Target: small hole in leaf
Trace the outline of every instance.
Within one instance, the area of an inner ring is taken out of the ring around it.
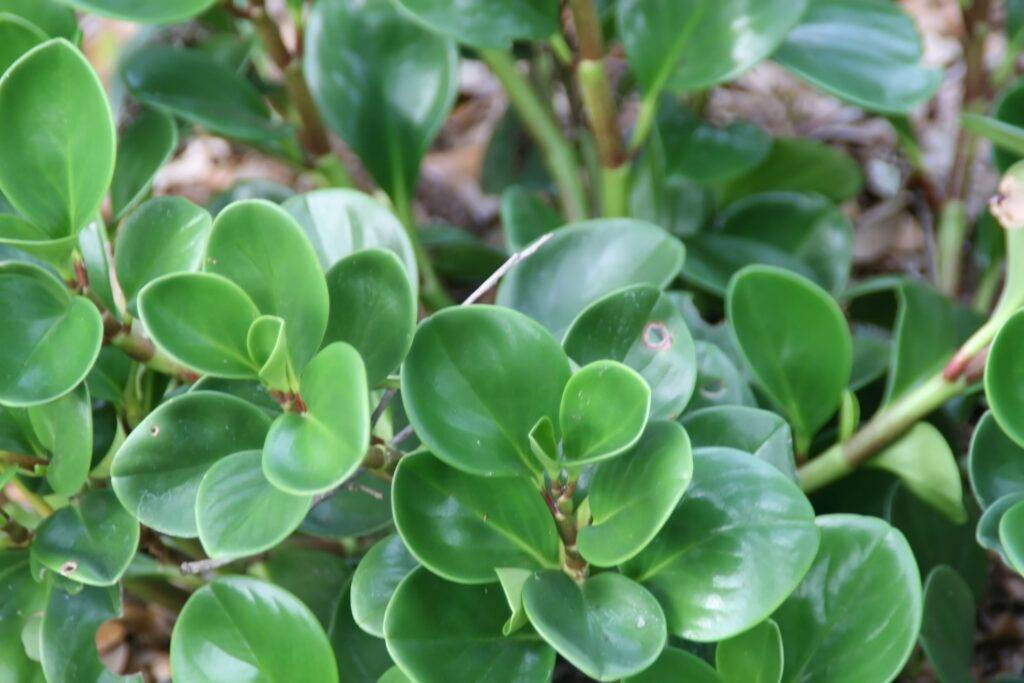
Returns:
[[[155,425],[150,429],[150,432],[149,432],[152,437],[156,437],[159,435],[160,431],[160,427]]]
[[[702,396],[708,399],[718,399],[724,396],[726,392],[726,387],[724,382],[719,379],[712,379],[702,384],[700,388],[700,392]]]
[[[645,326],[642,337],[644,345],[650,349],[659,351],[671,348],[673,340],[670,332],[665,324],[660,322],[650,322]]]
[[[66,577],[69,576],[77,570],[78,566],[77,562],[73,561],[67,561],[61,565],[60,570],[60,574]]]

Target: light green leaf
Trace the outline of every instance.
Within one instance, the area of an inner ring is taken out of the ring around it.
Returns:
[[[118,19],[146,23],[171,23],[185,21],[200,14],[213,5],[217,0],[163,0],[155,3],[150,0],[60,0],[63,2],[86,12]]]
[[[419,564],[406,547],[400,536],[395,533],[376,543],[360,561],[352,577],[351,604],[352,615],[357,625],[367,633],[380,638],[384,638],[384,622],[386,609],[396,588]]]
[[[722,190],[721,199],[722,203],[731,203],[743,197],[772,191],[813,192],[820,194],[838,203],[857,195],[860,191],[863,183],[862,173],[856,161],[845,153],[816,140],[805,138],[775,138],[772,150],[762,163],[747,173],[729,182]]]
[[[968,464],[971,484],[976,498],[982,507],[986,508],[1005,496],[1018,493],[1024,493],[1024,449],[1008,437],[999,426],[991,412],[986,412],[977,423],[970,445]]]
[[[471,0],[454,4],[447,0],[400,0],[400,4],[422,22],[434,30],[467,45],[478,48],[508,48],[514,40],[544,40],[561,31],[558,0]]]
[[[714,669],[701,658],[684,650],[671,647],[666,647],[654,664],[644,671],[634,676],[624,678],[622,683],[668,683],[678,680],[684,680],[688,683],[722,683],[722,680]]]
[[[28,408],[28,416],[38,441],[50,454],[50,461],[46,470],[46,480],[56,494],[70,495],[78,491],[86,482],[91,464],[93,444],[93,423],[92,406],[88,389],[83,383],[66,395],[51,402]]]
[[[560,405],[559,420],[565,460],[568,465],[575,466],[609,459],[626,451],[638,441],[646,424],[651,404],[651,392],[645,381],[637,372],[618,362],[603,360],[591,363],[574,374],[565,385]]]
[[[178,145],[178,129],[173,117],[161,110],[144,108],[121,132],[118,144],[115,167],[110,190],[112,212],[115,218],[121,218],[149,194],[155,174],[171,157]]]
[[[4,12],[2,3],[0,6],[0,74],[4,73],[12,64],[24,54],[37,45],[46,41],[48,37],[44,31],[27,19],[17,15]]]
[[[1024,446],[1024,364],[1019,362],[1019,350],[1024,344],[1024,311],[1019,311],[1003,324],[990,348],[984,374],[985,393],[991,408],[991,412],[1003,432],[1019,445]]]
[[[721,642],[717,645],[715,654],[717,670],[724,683],[779,683],[782,677],[784,656],[782,639],[777,624],[769,619],[743,633]]]

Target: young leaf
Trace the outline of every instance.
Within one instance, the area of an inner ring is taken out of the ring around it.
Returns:
[[[130,214],[119,227],[115,243],[115,265],[118,279],[130,309],[135,309],[135,298],[145,285],[159,277],[170,273],[199,271],[213,222],[207,211],[181,197],[162,197],[145,202]]]
[[[807,577],[772,617],[781,631],[785,654],[784,682],[827,680],[831,683],[859,683],[894,679],[903,668],[915,646],[922,619],[922,592],[920,578],[913,554],[901,533],[879,519],[854,515],[826,515],[818,518],[817,524],[821,531],[821,547]]]
[[[7,70],[0,82],[0,146],[4,151],[4,162],[0,169],[0,191],[23,216],[56,237],[77,234],[93,216],[100,206],[112,177],[115,159],[115,131],[110,108],[102,84],[85,57],[65,39],[54,39],[32,49]]]
[[[25,263],[7,262],[0,265],[0,350],[0,405],[24,406],[49,402],[69,392],[84,379],[97,358],[103,338],[102,322],[97,308],[84,297],[70,295],[65,285],[41,268]]]
[[[255,320],[249,329],[247,337],[247,346],[250,357],[259,368],[258,377],[270,390],[284,392],[298,390],[298,382],[290,359],[284,320],[275,316],[262,316]]]
[[[606,219],[583,222],[559,229],[552,240],[537,253],[513,269],[504,279],[497,297],[497,304],[519,310],[540,322],[559,339],[583,309],[601,297],[628,285],[643,284],[665,287],[676,277],[683,263],[685,251],[681,243],[659,227],[642,221],[627,219]]]
[[[38,27],[30,21],[15,14],[0,13],[0,74],[4,73],[12,64],[24,54],[37,45],[47,40],[48,36]]]
[[[717,645],[715,653],[716,668],[724,683],[779,683],[782,677],[784,656],[782,639],[778,626],[769,619],[743,633],[721,642]]]
[[[227,676],[255,680],[299,680],[311,683],[332,683],[338,680],[337,666],[326,634],[311,611],[290,593],[269,583],[246,577],[220,577],[192,594],[182,611],[174,628],[170,646],[171,663],[176,676],[196,683],[213,683]]]
[[[968,463],[971,484],[975,495],[982,508],[987,508],[1003,497],[1011,494],[1024,493],[1024,449],[1008,437],[1002,430],[991,412],[986,412],[977,423],[970,445]]]
[[[157,171],[170,159],[178,145],[178,129],[173,117],[161,110],[146,108],[121,131],[113,177],[110,190],[112,212],[115,218],[121,218],[148,194]]]
[[[270,423],[265,413],[246,401],[226,394],[203,391],[193,391],[163,403],[132,431],[114,457],[111,467],[112,485],[121,503],[142,523],[159,532],[181,537],[196,537],[198,533],[194,511],[200,482],[209,468],[220,459],[237,451],[261,448]]]
[[[419,564],[406,547],[400,536],[395,533],[376,543],[361,559],[352,577],[351,604],[351,612],[356,624],[367,633],[380,638],[384,638],[384,622],[386,609],[396,588]]]
[[[555,422],[563,389],[570,376],[568,359],[554,338],[539,324],[517,312],[492,306],[450,308],[433,315],[420,325],[402,370],[402,392],[405,408],[418,436],[438,458],[468,473],[486,476],[530,475],[540,470],[529,442],[529,432],[543,416]]]
[[[60,509],[45,519],[36,531],[36,536],[32,545],[32,559],[48,569],[77,582],[95,586],[113,586],[125,571],[136,551],[140,535],[139,522],[121,506],[113,491],[106,489],[97,489],[84,494],[77,503]]]
[[[814,524],[814,510],[795,484],[771,466],[743,452],[723,448],[701,449],[694,453],[694,475],[690,487],[662,530],[642,552],[623,566],[623,572],[651,590],[665,609],[671,634],[699,642],[717,641],[743,632],[765,619],[786,598],[811,566],[818,547],[819,532]],[[742,558],[758,558],[756,563],[747,562]]]
[[[651,388],[651,418],[672,419],[679,415],[689,401],[695,387],[697,370],[694,342],[683,318],[672,302],[656,287],[649,285],[634,285],[614,292],[590,305],[575,319],[566,334],[563,345],[570,357],[578,364],[585,365],[601,359],[609,359],[621,362],[639,373]]]
[[[502,591],[496,586],[473,586],[447,582],[422,567],[411,572],[396,589],[385,614],[384,630],[389,652],[402,669],[423,683],[443,683],[458,680],[486,680],[493,683],[544,683],[549,680],[555,663],[555,652],[533,633],[523,632],[505,638],[502,629],[508,610]]]
[[[377,387],[402,363],[412,343],[418,310],[415,290],[401,261],[392,252],[379,249],[364,249],[339,261],[326,274],[330,305],[324,344],[342,340],[356,348],[366,365],[369,387]]]
[[[991,408],[991,412],[1003,432],[1019,445],[1024,446],[1024,364],[1019,362],[1019,350],[1024,343],[1024,311],[1019,311],[1003,324],[991,346],[985,366],[985,394]]]
[[[461,583],[491,583],[497,581],[496,568],[554,568],[559,566],[559,538],[552,516],[539,492],[526,478],[488,478],[469,475],[447,465],[426,451],[404,457],[395,474],[393,497],[395,525],[411,553],[426,567],[443,578]]]
[[[840,98],[871,111],[894,114],[906,113],[933,96],[942,81],[941,70],[923,68],[921,62],[923,50],[922,41],[912,20],[899,6],[885,0],[810,0],[808,9],[797,26],[787,36],[772,58],[800,77]]]
[[[686,431],[677,423],[657,421],[648,424],[643,436],[631,450],[612,460],[598,465],[589,481],[588,496],[592,525],[581,528],[578,537],[579,552],[590,563],[599,566],[614,566],[632,558],[652,540],[665,524],[689,485],[693,470],[692,453]]]
[[[260,450],[249,450],[230,455],[215,462],[202,478],[197,493],[195,514],[199,537],[208,555],[214,558],[229,558],[253,555],[276,546],[298,527],[309,509],[311,497],[287,494],[271,485],[262,474]]]
[[[327,123],[351,146],[378,183],[400,208],[410,202],[422,157],[447,118],[457,91],[457,52],[454,42],[431,32],[402,13],[387,0],[365,0],[356,4],[343,0],[323,0],[315,4],[308,18],[304,67],[313,94]]]
[[[771,465],[795,481],[795,465],[791,430],[785,420],[774,412],[742,406],[719,406],[706,408],[688,414],[681,422],[689,435],[694,448],[719,447],[732,448],[749,453]]]
[[[357,352],[349,345],[338,342],[328,346],[318,353],[303,371],[300,383],[300,394],[309,409],[305,413],[285,412],[273,422],[263,448],[263,470],[268,480],[283,491],[298,495],[311,495],[329,490],[349,478],[361,464],[370,440],[368,393],[365,369]]]
[[[589,578],[579,585],[562,571],[535,572],[523,588],[523,603],[531,622],[544,639],[569,661],[587,675],[600,681],[611,681],[643,671],[655,661],[665,646],[667,639],[664,613],[657,600],[643,587],[620,574],[603,573]]]
[[[728,318],[746,363],[762,388],[782,410],[793,426],[799,452],[805,451],[814,435],[835,412],[849,381],[852,362],[852,341],[846,321],[836,302],[817,286],[791,273],[772,267],[750,266],[736,274],[730,284],[726,301]],[[785,306],[776,305],[784,300]]]
[[[261,313],[280,317],[285,321],[289,347],[295,368],[301,371],[320,346],[327,323],[329,305],[327,288],[313,248],[294,219],[280,207],[264,200],[249,200],[235,203],[222,210],[214,222],[205,253],[204,271],[223,276],[237,284],[252,300]]]
[[[49,403],[30,407],[28,413],[32,428],[41,445],[50,452],[50,462],[46,470],[46,480],[55,493],[71,496],[85,484],[90,469],[93,444],[93,416],[89,392],[84,382],[68,394]]]
[[[573,466],[609,459],[626,451],[638,441],[646,425],[651,404],[651,391],[642,377],[635,371],[616,361],[595,361],[574,374],[565,385],[560,405],[559,422],[566,462]]]
[[[944,681],[971,681],[976,613],[976,605],[970,589],[959,575],[948,566],[940,566],[930,572],[925,582],[923,597],[924,603],[920,642],[939,678]]]
[[[83,11],[112,18],[145,23],[172,23],[185,21],[200,14],[214,4],[217,0],[166,0],[156,3],[139,0],[62,0]]]
[[[140,291],[138,299],[140,317],[157,345],[184,365],[202,373],[220,377],[242,379],[255,378],[259,369],[248,354],[247,332],[261,313],[245,291],[229,279],[210,273],[174,273],[153,280]]]

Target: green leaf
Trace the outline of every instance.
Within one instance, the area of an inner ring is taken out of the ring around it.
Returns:
[[[139,294],[138,305],[141,318],[156,345],[180,363],[201,373],[228,378],[243,379],[256,378],[258,368],[248,354],[247,332],[261,312],[242,288],[224,276],[208,273],[175,273],[157,278],[144,287]]]
[[[870,111],[894,114],[906,113],[935,95],[942,79],[941,71],[921,66],[923,50],[922,41],[912,20],[898,5],[886,0],[810,0],[808,9],[797,26],[788,35],[772,58],[797,75],[829,93]]]
[[[1024,344],[1024,311],[1018,311],[1003,324],[991,345],[985,367],[984,381],[985,393],[991,408],[991,412],[1003,432],[1019,445],[1024,446],[1024,365],[1019,362],[1019,350]]]
[[[510,186],[502,192],[500,210],[501,220],[508,249],[512,251],[521,250],[545,234],[553,231],[563,224],[562,217],[557,211],[542,200],[539,195],[522,186]]]
[[[135,298],[145,285],[161,276],[172,273],[198,271],[202,265],[203,255],[212,225],[210,214],[183,197],[168,197],[155,198],[146,202],[130,213],[118,229],[115,244],[115,264],[118,280],[130,308],[135,309]]]
[[[10,14],[2,11],[2,4],[0,4],[0,74],[6,72],[8,68],[24,54],[37,45],[47,40],[48,36],[38,27],[26,19],[15,14]]]
[[[491,583],[497,581],[495,568],[551,568],[559,566],[559,538],[552,516],[536,487],[526,478],[487,478],[466,474],[448,465],[426,452],[405,456],[395,474],[393,497],[395,524],[409,550],[424,566],[443,578],[460,583]]]
[[[400,208],[410,202],[422,157],[448,117],[457,92],[457,51],[454,42],[435,34],[403,14],[387,0],[366,0],[355,4],[344,0],[322,0],[313,7],[307,22],[304,67],[311,90],[328,125],[353,149],[377,182]]]
[[[394,666],[389,669],[378,679],[377,683],[414,683],[398,666]]]
[[[113,177],[110,190],[112,212],[115,218],[121,218],[149,194],[156,173],[170,159],[178,145],[178,131],[174,119],[164,111],[146,108],[121,131]]]
[[[698,368],[697,388],[687,409],[691,411],[714,406],[755,406],[756,402],[752,392],[745,378],[727,354],[714,344],[698,340],[695,345]]]
[[[53,237],[44,230],[14,214],[0,214],[0,244],[13,248],[32,256],[57,270],[61,276],[70,279],[73,275],[71,261],[72,253],[78,245],[77,236]]]
[[[45,519],[37,529],[32,548],[32,559],[50,570],[80,583],[97,586],[114,585],[125,571],[136,551],[140,535],[139,523],[119,502],[113,491],[105,488],[87,492],[74,504],[60,509]]]
[[[77,41],[80,33],[75,14],[72,9],[54,0],[0,0],[0,12],[16,15],[32,23],[51,37],[61,37],[73,41]]]
[[[260,450],[251,450],[230,455],[215,462],[207,471],[201,480],[196,499],[196,521],[200,540],[208,555],[215,558],[228,558],[252,555],[272,548],[289,536],[300,524],[309,509],[311,498],[307,496],[298,496],[283,492],[272,485],[264,477],[261,466],[262,456]]]
[[[717,447],[731,448],[750,453],[759,459],[770,464],[790,478],[795,480],[795,465],[791,430],[785,420],[774,412],[742,406],[716,406],[702,409],[688,414],[682,421],[694,448]]]
[[[604,567],[618,565],[635,556],[654,538],[668,520],[689,485],[693,471],[693,462],[689,439],[684,429],[678,423],[656,421],[649,423],[641,439],[631,450],[609,462],[601,463],[595,470],[589,483],[588,498],[592,523],[579,530],[578,540],[579,552],[589,563]]]
[[[617,32],[624,44],[630,66],[645,92],[659,92],[666,87],[678,91],[691,91],[705,88],[733,78],[770,55],[798,21],[807,6],[807,0],[767,0],[753,4],[747,0],[699,0],[683,3],[672,0],[620,0],[617,4]]]
[[[694,343],[684,319],[670,299],[657,288],[650,285],[636,285],[613,292],[590,305],[575,319],[566,333],[563,345],[570,357],[578,364],[585,365],[601,359],[609,359],[621,362],[639,373],[651,388],[651,418],[674,418],[680,414],[691,398],[696,382],[697,367]]]
[[[420,21],[432,29],[462,43],[477,48],[508,48],[513,41],[526,40],[542,41],[561,31],[558,1],[553,0],[470,0],[456,5],[447,0],[400,0],[400,4]]]
[[[999,529],[1003,516],[1020,501],[1024,500],[1024,491],[1017,493],[1008,494],[992,503],[984,512],[978,522],[976,529],[976,538],[978,545],[985,549],[998,553],[1005,564],[1010,565],[1010,560],[1003,546],[999,533]]]
[[[121,616],[121,599],[118,591],[113,588],[102,588],[89,586],[72,595],[58,588],[51,589],[49,602],[42,620],[41,635],[41,660],[47,683],[79,683],[83,681],[142,683],[144,679],[140,674],[122,677],[111,674],[98,657],[96,646],[96,635],[99,628],[105,623]]]
[[[112,177],[115,158],[115,132],[110,108],[100,80],[84,56],[65,39],[54,39],[32,49],[7,70],[0,82],[0,146],[4,151],[4,163],[0,168],[0,189],[11,204],[26,218],[54,237],[74,235],[90,220],[100,206]]]
[[[215,392],[225,394],[239,398],[258,408],[272,419],[278,416],[282,411],[281,405],[271,396],[268,388],[254,380],[235,380],[204,376],[190,386],[189,392]]]
[[[495,571],[499,579],[511,612],[510,616],[503,626],[503,634],[508,636],[529,624],[522,598],[522,592],[527,580],[532,576],[533,572],[529,570],[513,568],[497,568]]]
[[[667,638],[664,613],[657,600],[641,586],[620,574],[610,573],[597,574],[578,585],[562,571],[536,572],[526,583],[523,590],[523,603],[531,622],[544,639],[571,663],[587,675],[601,681],[611,681],[643,671],[655,661],[665,646]]]
[[[146,23],[172,23],[185,21],[200,14],[213,5],[217,0],[165,0],[155,3],[144,0],[61,0],[64,2],[83,11],[116,19]]]
[[[366,365],[369,386],[377,387],[402,363],[411,346],[416,325],[418,308],[415,290],[402,263],[394,253],[378,249],[364,249],[339,261],[327,273],[326,277],[330,306],[324,343],[343,341],[355,347]]]
[[[1006,510],[999,521],[998,534],[1003,553],[1012,568],[1020,574],[1024,574],[1024,504],[1019,501]]]
[[[269,583],[241,576],[220,577],[192,594],[179,616],[171,638],[171,664],[176,677],[198,683],[221,681],[226,673],[237,680],[299,680],[310,683],[335,683],[338,679],[337,666],[326,634],[311,611],[290,593]]]
[[[701,119],[688,109],[669,102],[660,109],[658,128],[666,159],[666,170],[668,174],[681,176],[702,185],[716,185],[738,176],[754,168],[766,158],[772,147],[772,138],[755,126],[746,122],[737,122],[725,127],[719,128]]]
[[[634,676],[624,678],[622,683],[668,683],[678,680],[682,680],[688,683],[722,683],[722,680],[714,669],[699,657],[686,651],[672,647],[666,647],[653,665],[644,671]]]
[[[388,605],[396,588],[419,564],[406,547],[400,536],[395,533],[376,543],[360,561],[352,577],[351,604],[352,615],[356,624],[368,634],[383,638],[385,614]]]
[[[529,442],[529,433],[542,417],[555,422],[562,393],[570,374],[568,359],[554,338],[536,322],[517,312],[492,306],[473,306],[447,309],[433,315],[420,325],[402,369],[402,396],[410,421],[419,437],[438,458],[467,473],[490,476],[530,475],[540,470]]]
[[[290,359],[284,320],[275,316],[262,316],[254,321],[247,334],[247,346],[249,355],[259,368],[258,377],[271,391],[287,392],[298,389],[298,382]]]
[[[329,304],[327,286],[319,268],[315,252],[295,220],[279,206],[264,200],[248,200],[231,204],[217,216],[206,248],[204,271],[223,276],[237,284],[252,300],[261,313],[280,317],[285,321],[289,346],[295,368],[301,370],[320,347],[327,324]]]
[[[736,274],[730,284],[726,299],[727,313],[737,342],[749,369],[765,392],[782,410],[793,426],[799,453],[806,451],[812,437],[835,413],[849,380],[852,362],[852,341],[847,323],[837,303],[825,292],[811,282],[784,270],[763,266],[749,266]]]
[[[772,620],[768,619],[749,630],[719,643],[715,651],[716,667],[724,683],[779,683],[782,677],[784,656],[782,639],[777,625]]]
[[[55,493],[62,495],[72,495],[85,484],[90,470],[93,444],[93,417],[89,392],[84,382],[64,396],[46,404],[30,407],[27,414],[39,443],[50,453],[50,461],[46,470],[46,480]]]
[[[180,537],[197,537],[198,533],[194,512],[200,483],[207,470],[217,461],[230,454],[262,447],[270,422],[265,413],[242,399],[220,393],[193,391],[163,403],[131,432],[114,457],[111,467],[112,485],[121,503],[143,524],[159,532]]]
[[[300,527],[302,533],[339,540],[372,533],[388,527],[392,520],[390,483],[371,472],[364,471],[357,474],[342,486],[339,491],[316,505],[310,512]]]
[[[64,284],[39,267],[25,263],[8,262],[0,264],[0,320],[5,321],[0,330],[0,405],[23,406],[49,402],[69,392],[84,379],[97,358],[103,338],[102,322],[97,308],[84,297],[71,295]]]
[[[993,117],[988,117],[977,114],[966,113],[961,116],[961,125],[965,130],[991,141],[995,147],[993,151],[995,165],[1000,172],[1004,172],[1024,155],[1024,132],[1021,127],[1024,126],[1024,79],[1018,79],[1005,88],[993,105]]]
[[[967,517],[962,498],[962,487],[959,468],[956,459],[944,437],[935,427],[926,422],[919,422],[897,441],[887,447],[871,460],[867,465],[888,471],[900,478],[914,494],[940,511],[955,524],[965,523]]]
[[[559,229],[554,236],[540,251],[511,270],[503,281],[497,296],[497,304],[519,310],[540,322],[560,339],[575,317],[586,307],[601,297],[628,285],[649,284],[662,288],[668,285],[678,274],[684,259],[685,250],[680,242],[655,225],[631,219],[605,219],[579,223]],[[601,268],[593,267],[600,262]]]
[[[970,589],[959,575],[948,566],[940,566],[930,572],[925,582],[923,597],[924,604],[920,638],[921,645],[940,680],[950,683],[965,683],[973,680],[972,671],[976,609],[974,599]]]
[[[854,515],[827,515],[818,518],[817,523],[821,531],[821,547],[807,577],[773,616],[782,634],[785,653],[784,682],[828,681],[832,683],[857,683],[893,680],[903,668],[915,646],[922,618],[922,590],[917,564],[903,535],[879,519]]]
[[[4,680],[32,683],[44,683],[38,663],[29,657],[22,645],[20,635],[28,620],[45,609],[48,597],[48,584],[34,581],[29,566],[29,550],[0,550],[0,677]]]
[[[971,484],[976,498],[983,509],[988,507],[1004,496],[1024,491],[1024,449],[1008,437],[999,426],[991,412],[986,412],[977,423],[970,445],[968,464]]]
[[[200,50],[153,45],[132,52],[122,64],[121,76],[133,95],[143,104],[169,112],[189,122],[203,127],[212,133],[256,144],[276,143],[290,134],[290,128],[271,118],[270,111],[257,89],[242,76],[210,55]]]
[[[744,632],[767,617],[786,598],[811,566],[818,547],[819,532],[815,526],[813,509],[795,484],[773,467],[747,454],[730,449],[716,448],[695,451],[693,482],[663,529],[643,552],[623,566],[623,572],[651,590],[665,609],[671,634],[699,642],[717,641]]]
[[[502,591],[496,586],[474,586],[446,582],[420,567],[407,576],[397,588],[385,614],[384,629],[389,652],[401,669],[420,683],[449,683],[456,680],[479,681],[487,680],[492,683],[543,683],[549,680],[555,663],[555,653],[536,635],[526,630],[505,637],[502,630],[507,608]]]
[[[337,605],[347,596],[347,588],[352,577],[346,559],[327,551],[308,548],[283,546],[273,551],[267,561],[260,566],[268,579],[301,600],[313,613],[324,628],[328,629],[335,616]]]
[[[122,320],[119,302],[115,300],[113,287],[111,283],[113,278],[112,248],[107,235],[107,229],[102,220],[98,217],[89,223],[78,235],[78,246],[83,259],[91,291],[117,320]]]
[[[328,631],[328,636],[337,661],[345,668],[345,680],[377,682],[394,664],[383,639],[364,633],[353,620],[350,595],[352,590],[351,583],[341,594],[336,606]]]
[[[365,369],[357,352],[349,345],[339,342],[328,346],[317,354],[301,374],[300,393],[309,410],[301,413],[287,412],[277,418],[272,425],[263,448],[263,471],[269,481],[283,491],[298,495],[310,495],[327,491],[349,478],[361,464],[370,439],[370,420]]]
[[[850,156],[821,142],[806,138],[776,138],[773,143],[772,151],[762,163],[747,173],[727,183],[722,192],[721,201],[727,204],[746,196],[774,191],[813,192],[820,194],[838,203],[857,195],[860,191],[863,183],[860,167]]]
[[[560,405],[559,418],[565,462],[572,467],[611,458],[624,452],[638,442],[646,424],[651,405],[651,391],[642,377],[629,367],[615,361],[602,360],[591,363],[574,374],[565,385]]]

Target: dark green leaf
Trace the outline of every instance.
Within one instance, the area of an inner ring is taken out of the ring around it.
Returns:
[[[784,658],[782,638],[777,625],[769,619],[749,630],[719,643],[715,652],[717,670],[724,683],[779,683],[782,677]]]
[[[772,148],[772,140],[768,135],[750,123],[739,122],[720,128],[702,120],[687,109],[677,106],[663,106],[659,117],[658,128],[666,159],[666,173],[673,175],[679,175],[702,185],[716,185],[738,176],[754,168],[766,158]]]
[[[115,218],[120,218],[142,200],[149,193],[155,174],[171,157],[178,145],[178,131],[174,119],[165,112],[146,108],[122,130],[117,151],[115,168],[110,190],[112,211]]]
[[[991,412],[987,412],[978,422],[973,435],[970,447],[968,465],[971,483],[975,496],[982,507],[986,508],[1004,496],[1024,492],[1024,449],[1008,437],[999,426]]]
[[[694,448],[721,447],[731,448],[750,453],[771,465],[795,481],[795,466],[791,431],[784,419],[774,412],[741,406],[719,406],[702,409],[688,414],[682,421],[690,437]]]
[[[411,555],[399,535],[393,534],[377,542],[361,560],[352,578],[351,605],[352,616],[359,627],[369,634],[383,638],[385,612],[395,590],[402,580],[419,565],[418,561]]]
[[[400,0],[401,5],[429,27],[462,43],[478,48],[507,48],[514,40],[544,40],[561,31],[558,0],[471,0],[454,4],[448,0]]]
[[[388,481],[370,472],[361,472],[344,484],[339,491],[316,505],[309,513],[300,528],[303,533],[338,540],[353,536],[364,535],[386,528],[391,522],[391,490]]]
[[[925,583],[923,596],[924,604],[920,638],[921,644],[940,680],[946,683],[968,683],[973,680],[972,669],[976,612],[974,599],[970,589],[956,572],[947,566],[940,566],[930,572]]]
[[[543,235],[554,230],[562,225],[563,221],[559,213],[543,201],[537,194],[522,186],[511,186],[502,193],[500,212],[506,243],[509,249],[515,251],[522,249]]]
[[[652,666],[637,675],[622,679],[624,683],[669,683],[682,679],[688,683],[722,683],[722,680],[714,669],[699,657],[686,651],[672,647],[666,647],[660,656]]]
[[[598,360],[580,369],[566,383],[560,404],[559,423],[565,462],[571,467],[609,459],[626,451],[638,441],[646,425],[651,406],[651,390],[642,377],[629,367],[615,361]]]
[[[22,645],[20,635],[28,620],[46,608],[48,585],[34,580],[29,569],[29,550],[2,550],[0,554],[0,678],[6,681],[33,683],[44,683],[38,663],[29,657]]]
[[[156,3],[145,0],[61,0],[81,10],[117,19],[147,23],[170,23],[184,21],[198,15],[214,4],[217,0],[162,0]]]
[[[77,41],[80,33],[74,11],[70,8],[54,0],[0,0],[0,12],[12,14],[24,18],[42,30],[50,37],[62,37],[72,41]]]
[[[1024,311],[1019,311],[1003,324],[992,343],[985,366],[985,393],[991,408],[991,412],[1003,432],[1019,445],[1024,446],[1024,364],[1019,362],[1019,350],[1024,344]]]
[[[45,32],[30,21],[15,14],[0,13],[0,74],[4,73],[12,64],[24,54],[37,45],[46,41],[48,37]]]
[[[773,191],[814,192],[823,195],[836,202],[841,202],[859,194],[863,181],[861,171],[856,162],[846,154],[821,142],[805,138],[777,138],[768,157],[758,166],[749,172],[729,182],[723,190],[722,202],[729,203],[749,195]]]
[[[93,444],[93,429],[92,408],[88,389],[84,382],[68,394],[49,403],[30,407],[27,413],[38,441],[50,454],[50,460],[46,472],[46,480],[56,494],[70,495],[78,491],[86,482],[90,468]]]

